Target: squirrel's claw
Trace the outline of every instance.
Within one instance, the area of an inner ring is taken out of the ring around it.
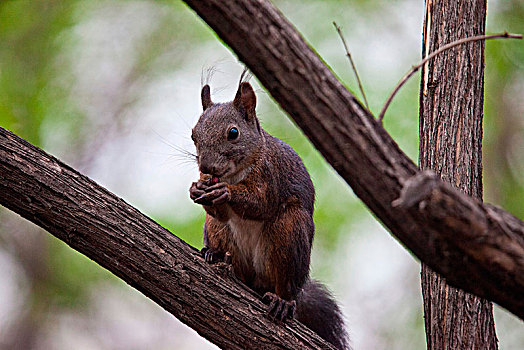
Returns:
[[[190,198],[195,201],[197,199],[201,197],[208,192],[209,192],[210,187],[211,187],[215,186],[211,184],[210,180],[204,180],[200,180],[192,183],[192,184],[189,191],[190,193]]]
[[[223,185],[219,187],[212,190],[208,192],[208,190],[199,197],[193,200],[195,203],[205,205],[217,205],[225,203],[230,200],[230,192],[227,186]]]
[[[221,182],[219,183],[213,184],[206,188],[205,189],[206,192],[210,192],[219,189],[221,189],[228,186],[229,185],[225,182]]]
[[[195,200],[200,197],[205,193],[204,189],[199,188],[199,183],[197,182],[193,182],[191,186],[189,191],[190,193],[190,198],[193,200]]]
[[[267,311],[269,317],[274,320],[276,319],[281,321],[285,321],[287,319],[291,319],[294,317],[296,306],[296,301],[294,300],[288,301],[281,298],[275,294],[270,292],[266,292],[262,299],[265,304],[269,304]]]
[[[223,182],[219,183],[215,183],[209,180],[200,180],[196,182],[193,182],[190,188],[190,197],[195,203],[209,206],[222,204],[230,200],[230,192],[227,183]]]
[[[285,306],[282,314],[286,315],[287,318],[292,319],[295,317],[296,305],[296,301],[294,300],[285,303]]]
[[[284,308],[285,302],[284,304],[283,300],[279,300],[275,299],[270,305],[268,313],[274,321],[276,319],[282,321],[284,320],[286,315],[282,312]]]
[[[202,256],[205,260],[206,262],[211,264],[219,262],[224,260],[224,254],[221,252],[213,250],[207,247],[203,247],[200,252]]]
[[[213,205],[218,205],[226,202],[230,199],[230,195],[229,192],[224,192],[224,193],[219,196],[220,197],[215,198],[212,202]]]

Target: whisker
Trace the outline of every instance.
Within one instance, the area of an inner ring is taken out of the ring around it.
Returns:
[[[165,160],[168,161],[178,161],[181,163],[193,164],[197,164],[195,159],[188,158],[181,156],[175,155],[171,155]]]
[[[181,167],[194,168],[196,169],[197,167],[195,162],[186,159],[182,160],[176,159],[166,159],[158,166],[166,166],[176,163],[177,166]]]
[[[157,132],[154,130],[152,131],[160,138],[161,142],[175,150],[189,157],[195,158],[196,160],[197,155],[185,149],[170,142],[163,137]]]

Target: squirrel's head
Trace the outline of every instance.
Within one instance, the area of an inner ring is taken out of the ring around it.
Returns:
[[[256,96],[250,84],[242,81],[233,101],[226,103],[212,103],[210,95],[210,89],[207,84],[202,88],[201,95],[203,112],[192,131],[192,139],[196,146],[198,166],[201,173],[214,176],[225,182],[236,183],[243,179],[255,162],[263,148],[264,142],[264,136],[255,112],[256,102]]]

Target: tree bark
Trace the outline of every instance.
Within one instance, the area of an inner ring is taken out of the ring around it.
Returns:
[[[227,265],[211,266],[202,259],[199,252],[116,196],[58,160],[6,130],[0,127],[0,203],[43,228],[110,271],[147,296],[207,339],[223,348],[234,349],[258,348],[271,349],[321,348],[328,349],[333,348],[296,320],[279,325],[265,317],[266,307],[260,301],[260,297],[246,287],[232,276]]]
[[[465,193],[482,201],[482,133],[484,78],[484,42],[480,41],[459,46],[438,56],[423,67],[422,72],[420,100],[420,139],[419,160],[421,169],[434,169],[444,181],[451,183]],[[422,263],[422,285],[427,345],[428,349],[498,349],[491,302],[450,286],[441,276]],[[443,1],[426,1],[425,20],[423,39],[423,57],[452,41],[485,33],[486,0],[463,1],[445,0]]]
[[[468,213],[476,213],[473,217],[480,221],[472,223],[473,227],[456,225],[441,216],[437,206],[426,205],[427,198],[409,200],[392,205],[409,179],[419,172],[417,166],[406,156],[378,122],[335,77],[282,14],[267,0],[238,0],[234,1],[206,0],[184,0],[224,40],[253,72],[274,98],[293,119],[327,160],[353,189],[355,193],[399,240],[422,261],[445,277],[448,283],[498,303],[520,317],[524,318],[524,254],[524,224],[510,214],[496,211],[477,200],[466,198],[458,191],[450,190],[452,205],[464,205],[464,210],[454,220],[469,222]],[[469,239],[479,250],[464,249],[462,239]],[[512,227],[499,220],[511,216]]]

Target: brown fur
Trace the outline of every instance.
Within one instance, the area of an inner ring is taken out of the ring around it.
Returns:
[[[231,252],[235,272],[244,282],[260,292],[273,292],[282,298],[288,300],[293,300],[308,276],[310,253],[314,229],[312,217],[313,194],[301,199],[288,188],[281,192],[278,185],[269,180],[274,179],[277,165],[288,167],[290,172],[299,165],[296,161],[279,159],[283,153],[278,148],[281,143],[267,133],[264,138],[270,145],[264,151],[267,157],[258,159],[245,179],[234,185],[227,185],[231,195],[229,202],[214,206],[203,206],[206,211],[207,247],[218,252]],[[240,249],[238,239],[234,236],[228,223],[233,216],[246,220],[261,222],[261,231],[258,239],[254,240],[259,244]],[[252,274],[254,264],[263,265],[261,272]],[[312,185],[303,191],[313,189]],[[257,256],[264,261],[255,260]],[[252,250],[247,255],[245,250]]]

